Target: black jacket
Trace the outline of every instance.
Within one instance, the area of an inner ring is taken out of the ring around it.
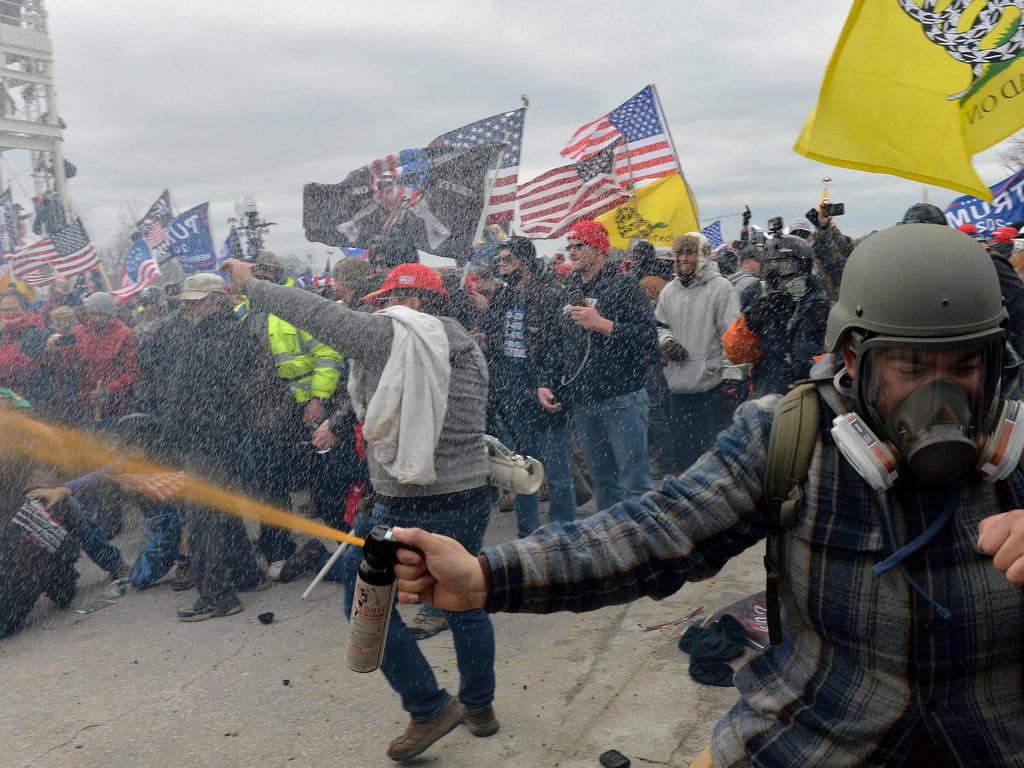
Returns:
[[[577,271],[571,275],[565,288],[570,301],[574,296],[592,300],[599,314],[615,323],[611,336],[582,329],[562,310],[554,321],[555,333],[551,338],[556,340],[539,384],[554,390],[557,400],[587,405],[634,392],[644,387],[645,375],[652,350],[657,349],[657,331],[651,302],[635,277],[619,272],[617,264],[608,261],[591,282],[585,284]]]
[[[163,460],[199,472],[209,478],[223,482],[236,479],[243,466],[246,441],[255,407],[267,397],[254,389],[253,384],[264,378],[255,374],[268,363],[256,338],[227,308],[224,312],[205,317],[195,326],[182,316],[178,322],[162,326],[157,341],[165,356],[157,380],[147,381],[147,401],[153,409],[158,444]]]
[[[831,303],[820,282],[812,275],[807,294],[796,302],[786,293],[764,293],[754,298],[744,315],[747,327],[760,337],[762,355],[754,365],[752,373],[755,398],[770,393],[785,393],[794,382],[807,378],[814,363],[813,358],[824,351],[824,337]]]
[[[564,420],[566,414],[549,414],[541,408],[536,397],[536,390],[546,378],[546,371],[561,371],[562,362],[554,352],[558,349],[558,318],[567,301],[564,287],[556,276],[550,273],[534,272],[521,297],[524,315],[524,342],[529,376],[525,382],[519,376],[513,377],[506,368],[507,359],[504,352],[505,314],[516,300],[516,293],[509,286],[502,286],[492,297],[480,325],[485,337],[485,354],[488,364],[490,384],[488,389],[489,413],[496,414],[512,429],[518,413],[530,414],[541,422],[554,422]]]
[[[1002,243],[995,243],[988,247],[988,252],[996,269],[999,281],[1001,293],[1009,316],[1011,335],[1011,344],[1017,353],[1024,357],[1024,283],[1008,260],[1014,250],[1012,244]]]
[[[0,638],[17,631],[23,624],[40,594],[45,591],[53,602],[65,609],[75,594],[77,575],[74,567],[78,554],[78,545],[59,522],[62,509],[67,506],[66,500],[47,513],[39,502],[31,503],[21,492],[0,498]],[[33,530],[40,525],[49,535],[37,539],[32,536]]]

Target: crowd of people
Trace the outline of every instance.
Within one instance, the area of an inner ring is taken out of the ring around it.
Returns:
[[[388,747],[392,760],[410,760],[462,722],[478,737],[496,733],[493,611],[587,610],[645,595],[663,596],[718,570],[727,559],[766,535],[760,489],[774,405],[804,380],[836,383],[821,408],[863,413],[931,365],[949,366],[960,393],[938,392],[901,421],[882,409],[868,418],[908,458],[957,452],[914,443],[908,427],[933,417],[939,400],[973,441],[1000,396],[1015,402],[1017,353],[1024,350],[1024,292],[1019,227],[1000,227],[984,242],[977,231],[954,232],[939,209],[919,203],[894,228],[853,240],[825,215],[765,231],[744,222],[739,239],[714,250],[701,233],[682,234],[665,250],[642,241],[625,253],[614,252],[601,222],[579,221],[569,232],[564,257],[540,258],[531,239],[513,235],[499,244],[494,258],[473,268],[432,270],[395,245],[336,263],[330,279],[299,288],[269,250],[250,263],[229,260],[222,274],[199,273],[121,303],[99,289],[86,295],[57,283],[43,300],[12,290],[0,296],[0,385],[4,407],[87,432],[166,467],[282,508],[295,508],[363,538],[380,523],[397,528],[422,554],[403,551],[398,572],[405,598],[425,600],[410,625],[393,612],[382,669],[410,718],[409,728]],[[736,682],[743,698],[715,733],[715,765],[737,765],[760,748],[779,750],[765,763],[930,765],[937,752],[979,755],[983,764],[1016,765],[1008,735],[1024,728],[1019,697],[1000,726],[990,710],[1013,694],[989,679],[1015,662],[1018,694],[1022,626],[998,628],[995,619],[961,615],[954,621],[973,641],[970,662],[955,670],[948,656],[901,646],[885,662],[869,659],[860,630],[882,621],[864,605],[876,583],[861,573],[861,559],[921,534],[932,521],[919,492],[942,508],[946,495],[990,514],[1024,505],[1024,479],[1007,480],[998,506],[971,482],[935,493],[916,484],[898,499],[905,518],[879,535],[869,523],[880,500],[840,462],[835,444],[820,444],[787,560],[821,577],[779,579],[789,623],[802,616],[811,632],[787,629],[785,644],[758,657]],[[324,570],[332,554],[317,538],[298,545],[289,531],[264,525],[253,540],[240,519],[176,499],[159,488],[126,487],[113,467],[70,478],[6,444],[0,462],[0,638],[19,629],[42,594],[63,609],[74,599],[80,552],[108,573],[114,589],[151,587],[170,575],[174,591],[196,590],[196,598],[176,616],[190,623],[242,611],[240,595]],[[990,599],[1006,617],[1021,609],[1021,595],[980,576],[950,592],[948,570],[969,557],[948,534],[932,550],[921,586],[899,565],[913,591],[880,612],[897,628],[938,603]],[[959,296],[929,296],[948,285],[915,249],[995,275],[977,306],[997,297],[992,316],[955,323],[942,314]],[[543,489],[505,499],[490,485],[485,433],[545,465]],[[878,320],[876,295],[891,295],[863,275],[886,258],[896,266],[889,278],[936,301],[905,321]],[[417,642],[448,629],[452,634],[461,673],[457,697],[440,687]],[[974,725],[950,724],[940,704],[917,712],[900,707],[900,685],[925,682],[965,701],[947,713],[975,712]],[[483,539],[492,512],[514,512],[518,541],[484,550]],[[140,513],[146,547],[132,560],[114,543],[125,527],[127,509]],[[343,584],[348,611],[362,552],[352,547],[326,573]],[[857,676],[898,681],[852,691],[857,710],[837,704]],[[829,504],[873,511],[830,525]],[[818,679],[804,661],[837,653]],[[577,522],[579,507],[592,497],[599,513]],[[981,370],[985,400],[963,381]],[[950,337],[971,360],[946,360]],[[923,358],[897,354],[928,338]],[[971,674],[979,689],[949,682]],[[836,703],[824,713],[809,699]]]

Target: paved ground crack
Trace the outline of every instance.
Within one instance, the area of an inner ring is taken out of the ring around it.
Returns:
[[[115,717],[107,720],[101,723],[94,723],[83,726],[77,729],[70,738],[52,747],[32,758],[27,762],[22,764],[21,768],[27,768],[53,752],[75,741],[80,734],[87,730],[100,727],[114,721],[119,718]]]

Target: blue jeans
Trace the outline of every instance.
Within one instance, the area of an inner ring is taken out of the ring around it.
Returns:
[[[550,522],[573,522],[576,518],[576,496],[571,470],[572,455],[571,436],[568,419],[564,416],[551,417],[540,412],[539,404],[531,403],[529,408],[508,398],[489,413],[488,431],[513,451],[539,459],[544,467],[545,480],[548,485],[550,502],[548,516]],[[523,538],[541,527],[538,494],[516,496],[515,509],[517,520],[517,536]]]
[[[548,485],[550,504],[548,514],[549,522],[573,522],[576,518],[576,497],[571,471],[571,438],[568,422],[545,423],[530,419],[519,425],[520,439],[514,448],[543,462],[545,478]],[[515,500],[515,510],[517,518],[517,536],[524,537],[540,527],[538,494],[527,495],[519,494]]]
[[[631,393],[606,399],[593,404],[573,406],[573,419],[580,445],[585,457],[595,494],[598,510],[604,510],[623,500],[636,498],[651,490],[652,486],[647,440],[649,399],[645,390],[641,389]]]
[[[397,610],[393,608],[384,657],[381,669],[393,689],[401,696],[403,707],[414,721],[428,720],[438,714],[451,702],[451,695],[438,685],[434,672],[421,651],[417,642],[409,633]],[[482,609],[461,612],[446,612],[456,652],[460,677],[459,699],[469,713],[484,709],[493,702],[495,686],[494,662],[495,644],[493,628],[490,618]],[[383,502],[375,503],[371,514],[358,516],[353,531],[354,536],[365,538],[375,525],[416,527],[455,538],[474,554],[480,550],[490,511],[490,496],[486,494],[470,508],[433,510],[428,514],[411,516],[403,510],[390,508]],[[346,616],[351,615],[356,574],[362,558],[362,549],[350,546],[332,571],[340,566],[345,592]]]
[[[110,543],[93,515],[74,496],[70,496],[61,511],[61,519],[65,528],[91,560],[105,571],[112,574],[124,564],[119,549]]]
[[[132,586],[139,589],[155,584],[168,573],[178,556],[182,526],[176,507],[170,503],[157,503],[149,512],[141,524],[146,541],[146,547],[138,557],[131,569],[130,578]]]

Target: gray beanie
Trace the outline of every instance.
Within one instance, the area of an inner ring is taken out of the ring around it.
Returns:
[[[116,316],[116,304],[114,299],[110,294],[103,292],[97,292],[86,297],[83,303],[83,308],[86,313],[91,314],[105,314],[111,316]]]

